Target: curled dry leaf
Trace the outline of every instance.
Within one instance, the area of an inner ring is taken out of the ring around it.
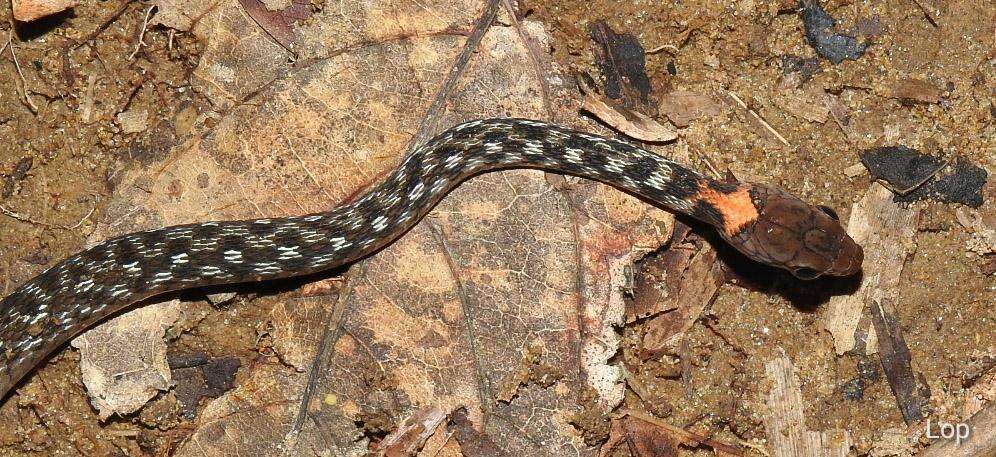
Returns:
[[[115,413],[122,416],[135,412],[161,391],[167,390],[173,381],[166,359],[166,345],[163,339],[166,329],[179,318],[178,299],[167,302],[138,309],[125,316],[115,318],[106,324],[88,331],[71,341],[72,346],[80,350],[81,356],[80,364],[84,383],[101,420],[105,420]],[[123,346],[130,350],[120,350]]]
[[[626,135],[639,140],[649,142],[667,142],[677,138],[677,132],[672,126],[662,124],[647,116],[619,105],[615,102],[592,91],[586,90],[582,104],[582,109],[590,113],[610,126]]]

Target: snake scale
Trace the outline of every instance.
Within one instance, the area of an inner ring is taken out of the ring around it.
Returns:
[[[408,231],[452,189],[467,178],[493,169],[534,168],[597,180],[636,195],[653,204],[700,220],[715,227],[722,238],[751,259],[788,270],[803,280],[825,275],[847,276],[859,271],[863,256],[862,250],[844,231],[833,212],[824,207],[810,205],[781,190],[766,185],[713,180],[658,155],[625,142],[579,132],[543,122],[521,119],[489,119],[466,122],[447,130],[407,155],[397,168],[367,192],[329,211],[294,217],[196,223],[138,232],[110,239],[59,262],[21,286],[0,302],[0,399],[4,398],[18,382],[63,343],[106,317],[150,296],[188,288],[282,278],[322,271],[347,264],[377,251]]]

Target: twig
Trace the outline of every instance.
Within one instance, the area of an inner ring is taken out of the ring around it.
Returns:
[[[327,313],[319,343],[308,374],[308,379],[298,405],[298,410],[292,426],[286,435],[285,440],[294,440],[302,430],[312,398],[315,394],[322,370],[319,370],[324,362],[331,363],[330,359],[334,353],[334,346],[345,331],[345,322],[344,315],[348,306],[355,285],[365,277],[365,264],[361,262],[350,273],[345,285],[339,294],[332,311]]]
[[[539,53],[536,48],[535,43],[527,33],[516,16],[515,10],[510,0],[502,0],[503,5],[510,17],[512,23],[525,46],[535,69],[537,78],[540,83],[540,88],[545,110],[546,110],[548,115],[552,115],[550,100],[550,91],[548,83],[546,70],[539,57]]]
[[[74,45],[71,49],[75,49],[93,40],[98,36],[112,23],[125,12],[132,2],[132,0],[124,0],[121,5],[92,32]]]
[[[94,205],[86,215],[81,218],[78,222],[71,226],[53,224],[35,220],[0,205],[0,213],[19,221],[22,222],[47,228],[65,230],[70,231],[78,228],[96,211],[96,205]]]
[[[938,28],[939,26],[932,14],[928,9],[920,0],[912,0],[920,9],[922,13],[930,24],[935,28]]]
[[[647,51],[645,54],[654,54],[664,50],[670,51],[668,52],[673,55],[677,55],[680,51],[678,47],[672,44],[664,44]]]
[[[4,49],[9,48],[17,72],[21,80],[20,88],[24,99],[27,105],[34,115],[38,113],[38,108],[31,100],[27,92],[27,84],[17,58],[12,41],[13,37],[13,28],[8,35],[8,40]]]
[[[740,107],[752,115],[754,119],[760,123],[766,129],[781,142],[786,146],[791,146],[789,142],[767,122],[758,114],[754,110],[749,108],[737,95],[730,91],[726,91],[729,97],[735,101]]]
[[[141,49],[144,44],[144,35],[147,29],[148,23],[151,17],[153,9],[155,9],[157,5],[153,4],[147,10],[144,19],[143,24],[138,36],[138,43],[137,43],[134,51],[129,55],[128,60],[133,60],[135,56]]]
[[[474,52],[480,43],[484,35],[494,21],[500,4],[500,0],[489,0],[482,14],[474,26],[471,34],[466,41],[460,54],[450,69],[444,82],[440,87],[435,96],[433,101],[409,146],[409,151],[413,150],[427,141],[431,135],[435,133],[437,120],[442,110],[447,97],[456,85],[458,79],[467,65]]]

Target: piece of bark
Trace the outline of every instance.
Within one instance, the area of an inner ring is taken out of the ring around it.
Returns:
[[[892,96],[895,98],[929,104],[938,104],[944,91],[931,83],[920,79],[909,78],[897,82],[893,89]]]
[[[929,398],[929,391],[926,386],[918,382],[911,365],[911,356],[897,320],[891,298],[886,297],[870,305],[872,320],[878,339],[880,360],[892,391],[895,396],[901,412],[907,424],[918,422],[923,419],[925,411]]]
[[[800,383],[795,373],[795,367],[787,356],[783,354],[765,363],[765,373],[773,385],[766,399],[767,409],[764,421],[768,437],[770,441],[774,457],[846,457],[852,445],[850,434],[845,430],[834,429],[822,432],[809,430],[806,426]]]
[[[878,347],[875,332],[864,310],[878,300],[888,297],[900,296],[900,277],[906,260],[915,250],[914,238],[920,210],[914,206],[904,207],[892,201],[892,193],[883,186],[874,183],[859,202],[853,206],[848,224],[848,232],[857,243],[863,247],[865,254],[861,286],[853,294],[833,296],[828,304],[823,326],[832,336],[836,353],[840,355],[855,349],[866,355],[876,353]]]
[[[13,0],[12,2],[14,19],[21,22],[29,22],[57,13],[61,12],[78,5],[78,0]]]
[[[677,127],[686,127],[694,120],[702,118],[712,117],[722,113],[723,105],[707,94],[679,90],[667,94],[662,97],[660,109]]]

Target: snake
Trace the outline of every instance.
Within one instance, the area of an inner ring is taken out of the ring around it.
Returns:
[[[850,276],[860,271],[864,251],[845,231],[833,210],[824,206],[812,205],[779,188],[763,184],[713,179],[627,141],[599,136],[540,121],[525,119],[498,118],[467,121],[442,132],[406,155],[399,165],[366,191],[329,210],[300,216],[229,221],[211,221],[140,231],[109,239],[62,260],[23,284],[0,301],[0,400],[65,342],[113,314],[153,296],[191,288],[277,279],[316,273],[347,265],[380,251],[413,227],[452,189],[474,175],[499,169],[530,168],[591,179],[623,190],[651,204],[714,226],[721,238],[753,261],[787,270],[802,281],[824,276]]]

